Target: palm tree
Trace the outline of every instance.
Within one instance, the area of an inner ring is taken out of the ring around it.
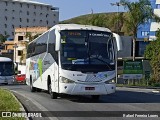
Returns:
[[[131,2],[128,0],[123,0],[119,1],[124,5],[124,8],[128,10],[128,16],[125,20],[126,25],[129,31],[132,33],[133,37],[133,62],[135,59],[135,47],[137,36],[137,32],[139,28],[140,25],[143,24],[150,19],[155,19],[158,23],[160,20],[160,18],[156,15],[153,13],[153,8],[152,10],[151,5],[149,1],[150,0],[139,0],[139,2]]]

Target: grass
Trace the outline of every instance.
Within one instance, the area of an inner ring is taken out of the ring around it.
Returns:
[[[7,111],[9,112],[14,111],[18,111],[19,112],[20,111],[20,107],[21,107],[19,103],[15,98],[10,91],[3,89],[0,88],[0,113],[1,115],[0,116],[2,115],[2,112]],[[20,118],[14,117],[16,118],[11,118],[7,117],[9,118],[4,118],[0,117],[0,118],[0,120],[25,120],[25,118]]]

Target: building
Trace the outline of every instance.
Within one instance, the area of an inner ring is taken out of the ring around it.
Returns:
[[[150,41],[155,39],[156,38],[155,35],[156,37],[156,32],[158,29],[159,27],[160,29],[160,23],[155,22],[155,20],[149,20],[144,24],[139,26],[139,29],[137,33],[137,37],[138,39],[143,41],[150,40]],[[150,0],[152,8],[153,8],[154,14],[158,15],[159,17],[160,15],[160,0]]]
[[[5,53],[9,53],[13,54],[14,52],[14,47],[13,49],[14,41],[6,41],[2,44],[3,48],[3,49],[0,50],[1,55],[2,54]]]
[[[15,28],[15,35],[13,49],[14,47],[14,54],[13,61],[19,64],[25,64],[26,60],[26,47],[29,41],[33,40],[34,38],[32,37],[37,36],[38,36],[43,33],[49,29],[49,27],[25,27],[21,28]],[[30,38],[31,37],[33,38]]]
[[[160,29],[160,23],[155,22],[155,20],[151,19],[153,20],[149,19],[151,20],[146,21],[146,23],[142,25],[140,25],[138,30],[137,35],[138,40],[135,42],[137,42],[136,45],[136,56],[139,56],[140,57],[144,55],[144,52],[147,44],[149,44],[149,41],[155,40],[156,38],[156,32],[158,29],[159,27]],[[153,9],[154,14],[158,15],[159,17],[160,15],[160,0],[150,0],[152,9]]]
[[[14,38],[14,29],[17,27],[21,28],[24,27],[37,27],[35,26],[45,27],[43,26],[51,27],[58,23],[59,21],[59,13],[58,8],[56,8],[48,4],[41,3],[33,1],[27,0],[0,0],[0,24],[1,28],[0,30],[0,34],[5,35],[9,35],[10,38]]]

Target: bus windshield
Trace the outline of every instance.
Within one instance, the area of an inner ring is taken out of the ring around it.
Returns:
[[[0,72],[0,76],[9,76],[14,75],[13,62],[0,62],[0,69],[1,67]]]
[[[108,32],[98,31],[88,30],[84,31],[84,30],[71,31],[63,30],[65,31],[61,31],[61,55],[61,62],[62,68],[66,69],[75,70],[83,69],[84,66],[85,70],[89,69],[88,70],[87,72],[91,72],[95,70],[95,66],[98,71],[110,70],[114,70],[115,55],[114,52],[114,44],[112,38],[112,34]]]

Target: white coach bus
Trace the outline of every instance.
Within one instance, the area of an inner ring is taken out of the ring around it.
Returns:
[[[14,65],[13,61],[9,58],[5,57],[0,57],[0,84],[5,84],[5,85],[9,84],[13,84],[14,80]]]
[[[42,89],[48,91],[53,99],[57,98],[58,94],[83,95],[91,95],[95,99],[99,99],[99,96],[102,95],[114,93],[116,88],[114,81],[116,74],[116,51],[122,49],[121,41],[119,35],[113,33],[107,28],[93,26],[72,24],[60,24],[54,26],[46,32],[31,42],[29,43],[27,51],[26,68],[26,81],[27,85],[29,85],[32,92]]]

